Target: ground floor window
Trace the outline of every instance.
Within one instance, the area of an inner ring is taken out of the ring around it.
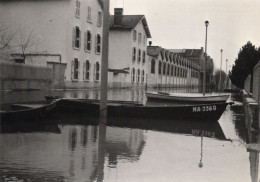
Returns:
[[[89,60],[86,60],[84,63],[84,67],[83,65],[84,69],[83,67],[84,74],[83,72],[84,78],[84,80],[89,80],[90,78],[90,64]]]
[[[142,77],[141,82],[144,83],[144,78],[145,72],[146,71],[142,70]]]
[[[137,75],[137,81],[139,84],[140,80],[140,70],[138,68]]]
[[[135,82],[135,68],[133,68],[132,71],[132,82]]]
[[[74,60],[72,60],[71,65],[71,76],[72,80],[78,80],[79,76],[79,62],[77,58],[74,58]]]
[[[100,77],[100,66],[99,62],[96,62],[95,64],[95,68],[94,75],[95,73],[94,77],[95,81],[98,81]]]

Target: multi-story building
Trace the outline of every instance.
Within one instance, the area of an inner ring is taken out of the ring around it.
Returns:
[[[202,89],[203,82],[204,64],[205,62],[206,76],[206,88],[208,92],[210,87],[210,83],[214,80],[211,80],[211,79],[213,75],[214,65],[213,60],[208,54],[207,56],[207,60],[206,57],[205,53],[202,46],[201,49],[171,49],[171,51],[172,51],[179,54],[181,56],[199,65],[199,77],[198,75],[199,81],[199,88]]]
[[[149,66],[148,81],[148,85],[155,87],[186,87],[197,88],[199,84],[199,76],[200,72],[199,68],[199,64],[188,59],[184,57],[178,52],[171,50],[165,49],[158,46],[153,46],[149,45],[147,49],[148,58]]]
[[[146,83],[147,73],[147,39],[152,37],[145,17],[144,15],[123,15],[123,8],[115,8],[114,14],[115,15],[111,16],[109,38],[109,82],[112,83],[114,87],[120,87],[134,85],[143,85]]]
[[[46,62],[51,61],[49,55],[60,55],[60,62],[66,64],[65,75],[65,87],[91,87],[99,84],[100,80],[100,76],[102,33],[103,29],[102,24],[102,0],[75,0],[59,1],[39,0],[35,1],[31,0],[13,0],[11,1],[5,0],[0,1],[1,19],[9,30],[14,32],[13,44],[19,43],[21,45],[26,45],[26,41],[28,40],[30,45],[27,50],[16,49],[14,53],[24,55],[30,55],[30,57],[40,54],[42,57],[37,64],[48,66]],[[47,61],[43,58],[45,54],[48,57]],[[26,64],[30,62],[25,59],[24,62]]]

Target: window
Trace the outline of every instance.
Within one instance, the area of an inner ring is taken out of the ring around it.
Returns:
[[[141,33],[138,33],[138,43],[141,44],[142,38],[142,37]]]
[[[144,78],[145,72],[146,71],[142,70],[142,77],[141,82],[144,83]]]
[[[167,63],[163,62],[163,75],[166,75],[166,64]]]
[[[90,51],[91,49],[91,35],[90,31],[86,31],[88,32],[85,32],[84,37],[84,50],[86,51]]]
[[[145,64],[146,54],[145,50],[144,52],[143,50],[142,59],[142,63]]]
[[[133,51],[133,56],[132,54],[133,58],[133,62],[137,61],[136,60],[136,48],[134,46]]]
[[[162,63],[163,62],[159,61],[158,72],[159,75],[161,75]]]
[[[87,21],[91,23],[91,7],[88,7],[87,10]]]
[[[94,70],[94,77],[95,81],[98,81],[100,77],[100,66],[99,62],[96,62]]]
[[[177,67],[175,66],[174,76],[177,76]]]
[[[135,82],[135,68],[133,68],[132,71],[132,82]]]
[[[78,80],[79,76],[79,62],[77,58],[74,58],[74,60],[72,60],[71,65],[71,79],[74,80]]]
[[[151,73],[154,74],[155,72],[155,59],[153,58],[151,62]]]
[[[144,35],[143,38],[143,44],[146,45],[146,35]]]
[[[99,28],[102,24],[102,13],[100,12],[98,12],[98,16],[97,25]]]
[[[136,30],[133,30],[133,41],[135,42],[137,38],[137,34]]]
[[[175,75],[174,74],[174,67],[175,66],[171,65],[171,76]]]
[[[140,70],[138,68],[137,75],[137,81],[139,84],[140,80]]]
[[[142,50],[138,49],[138,63],[142,62],[141,61],[141,51]]]
[[[101,52],[101,38],[100,34],[97,34],[96,39],[96,53],[100,54]]]
[[[76,0],[76,9],[75,16],[78,18],[80,18],[80,1],[78,0]]]
[[[73,48],[78,49],[80,48],[81,33],[79,27],[77,26],[73,28],[73,35],[72,40]]]
[[[84,63],[83,69],[84,73],[83,71],[83,76],[84,80],[89,80],[90,78],[90,64],[89,60],[86,60]]]
[[[170,75],[170,64],[167,64],[167,75]]]

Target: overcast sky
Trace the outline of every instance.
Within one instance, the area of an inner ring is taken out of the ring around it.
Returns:
[[[228,61],[229,65],[232,65],[237,57],[240,48],[248,42],[246,41],[251,41],[255,46],[260,47],[260,0],[110,0],[110,8],[111,14],[114,14],[113,9],[116,7],[124,7],[124,14],[132,15],[137,14],[143,14],[146,18],[151,32],[153,45],[157,45],[169,49],[180,49],[184,48],[191,49],[198,49],[201,47],[205,47],[205,39],[206,29],[204,24],[205,20],[209,21],[208,31],[207,52],[213,59],[217,69],[220,68],[220,64],[221,56],[220,49],[223,49],[222,58],[222,69],[226,71],[226,58]]]

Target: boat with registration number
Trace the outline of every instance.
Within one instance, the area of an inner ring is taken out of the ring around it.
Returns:
[[[176,105],[160,104],[162,105],[148,104],[150,103],[145,104],[128,101],[116,101],[114,102],[112,101],[107,103],[107,111],[108,117],[128,117],[151,118],[158,118],[156,119],[165,118],[178,119],[178,118],[182,119],[199,120],[210,120],[214,121],[218,120],[227,107],[228,103],[224,102],[223,103],[197,104],[186,104]],[[58,107],[60,110],[79,113],[84,113],[90,115],[98,115],[100,111],[100,103],[98,100],[86,99],[68,99],[64,98],[58,103]]]
[[[180,102],[199,103],[213,103],[222,102],[226,102],[229,97],[229,95],[227,94],[217,95],[207,95],[203,96],[202,94],[188,93],[174,93],[156,92],[146,92],[146,96],[148,100],[156,100],[161,101],[159,100],[168,101]]]

